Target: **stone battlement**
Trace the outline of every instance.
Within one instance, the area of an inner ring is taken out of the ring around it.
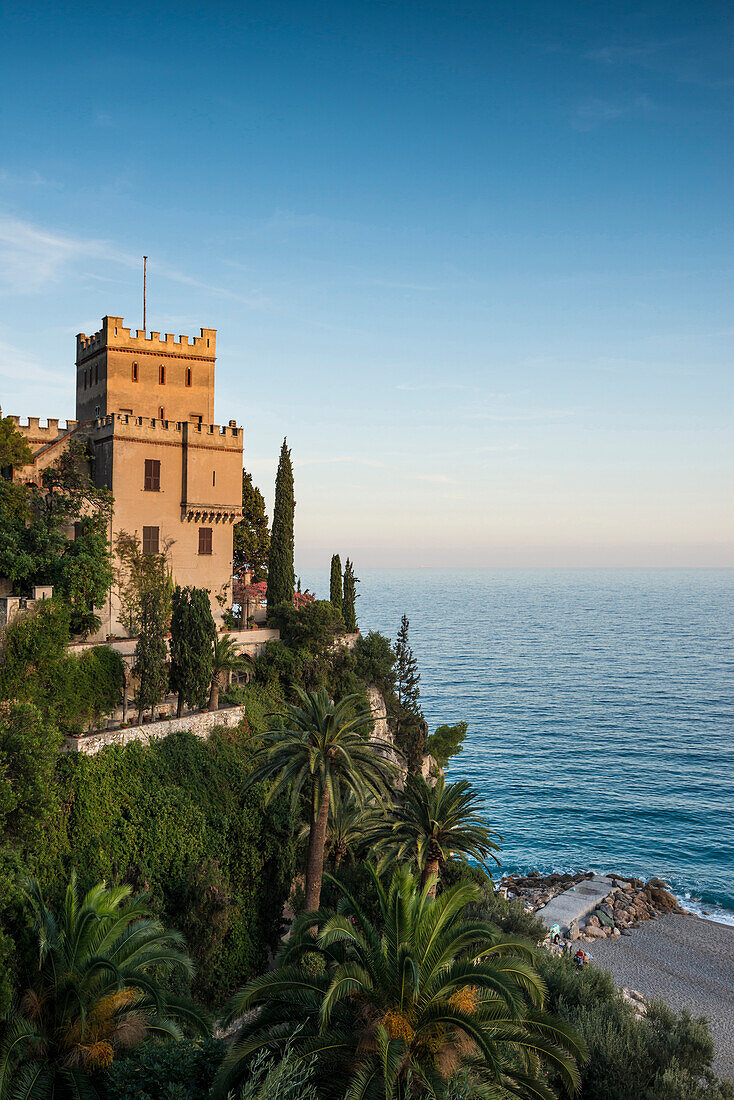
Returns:
[[[102,329],[87,337],[84,333],[77,334],[77,365],[108,346],[117,349],[164,355],[181,355],[214,360],[216,351],[216,330],[202,328],[199,336],[192,337],[167,333],[163,336],[157,331],[146,332],[142,330],[135,330],[135,336],[131,335],[132,329],[123,327],[123,317],[106,316],[102,320]]]
[[[232,422],[228,425],[204,424],[146,417],[114,412],[91,422],[98,433],[108,429],[133,434],[137,438],[157,436],[162,439],[169,437],[180,441],[186,428],[187,440],[190,445],[218,446],[224,449],[241,450],[243,445],[243,429]]]
[[[40,438],[47,436],[49,441],[53,440],[74,430],[79,422],[70,419],[64,422],[50,417],[45,424],[40,424],[40,418],[36,417],[22,418],[16,415],[9,415],[8,418],[23,435],[33,439]]]

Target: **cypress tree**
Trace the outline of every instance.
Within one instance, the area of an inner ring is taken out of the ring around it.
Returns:
[[[173,594],[170,652],[171,658],[169,680],[171,689],[178,693],[177,716],[182,716],[184,703],[191,707],[203,708],[212,678],[213,644],[217,632],[211,611],[208,590],[177,586]]]
[[[233,571],[236,575],[246,568],[252,572],[254,582],[265,580],[267,575],[270,536],[264,498],[258,488],[253,484],[252,475],[243,469],[242,480],[242,498],[243,520],[233,528]]]
[[[420,692],[418,685],[420,678],[417,670],[418,666],[409,642],[409,621],[404,613],[402,620],[395,648],[396,660],[396,687],[399,703],[405,712],[419,717],[421,713],[418,703]]]
[[[275,488],[275,496],[268,562],[267,595],[267,607],[269,614],[280,604],[286,602],[292,605],[295,584],[294,561],[294,513],[295,507],[291,453],[285,438],[281,450]]]
[[[347,558],[344,569],[342,611],[346,633],[355,633],[357,629],[355,602],[358,597],[356,591],[356,584],[360,582],[355,576],[352,562]]]
[[[331,557],[330,590],[330,601],[333,607],[341,613],[343,609],[342,576],[340,556],[336,554]]]
[[[167,649],[165,636],[167,625],[169,605],[169,598],[164,586],[160,584],[152,584],[142,593],[140,603],[139,633],[135,651],[135,661],[132,671],[139,681],[138,698],[138,723],[142,721],[143,712],[148,708],[152,710],[164,697],[167,685],[167,672],[166,667]]]

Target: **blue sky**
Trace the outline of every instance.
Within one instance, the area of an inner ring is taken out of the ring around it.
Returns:
[[[106,312],[140,324],[141,254],[149,253],[149,328],[192,334],[202,325],[218,328],[217,419],[245,424],[246,464],[270,501],[279,444],[286,433],[296,464],[298,566],[323,565],[334,549],[364,565],[732,565],[732,344],[731,113],[734,84],[727,5],[715,3],[361,3],[276,3],[150,6],[9,4],[1,48],[0,241],[0,400],[4,413],[73,416],[74,334],[94,331]]]

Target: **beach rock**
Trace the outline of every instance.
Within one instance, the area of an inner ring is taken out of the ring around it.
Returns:
[[[649,880],[647,884],[650,887],[668,890],[668,884],[662,880],[654,877]]]
[[[593,914],[587,918],[585,928],[587,932],[592,927],[600,927],[601,923],[599,917]]]
[[[605,938],[606,934],[605,930],[598,926],[593,926],[589,927],[587,924],[585,931],[586,936],[595,939]]]

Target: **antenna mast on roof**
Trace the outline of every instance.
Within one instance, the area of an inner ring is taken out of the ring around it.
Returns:
[[[145,333],[147,331],[146,320],[147,294],[147,254],[142,257],[144,261],[143,284],[143,329]]]

